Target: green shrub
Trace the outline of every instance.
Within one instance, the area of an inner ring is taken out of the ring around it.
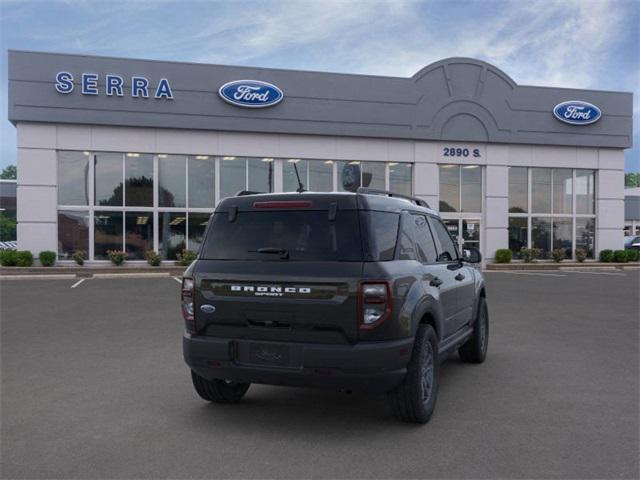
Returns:
[[[627,252],[624,250],[615,250],[613,253],[613,258],[614,262],[626,263],[628,259],[627,258]]]
[[[3,266],[16,266],[17,251],[12,249],[8,249],[6,250],[0,250],[0,264]]]
[[[15,265],[21,267],[29,267],[33,265],[33,259],[34,261],[33,255],[30,251],[26,250],[16,251],[16,258]]]
[[[42,266],[49,267],[54,265],[56,261],[57,257],[56,253],[52,251],[43,251],[39,253],[39,259]]]
[[[554,249],[551,253],[552,258],[554,262],[558,263],[562,262],[565,258],[566,257],[565,252],[563,249]]]
[[[85,264],[84,263],[87,258],[87,252],[83,250],[76,250],[75,252],[74,250],[72,257],[77,264],[81,266]]]
[[[161,263],[161,259],[160,255],[156,252],[152,250],[145,252],[145,258],[150,266],[159,266]]]
[[[507,249],[498,249],[495,255],[495,259],[496,263],[510,263],[512,259],[512,254],[511,250]]]
[[[609,249],[605,249],[600,252],[599,256],[599,260],[602,262],[612,262],[614,256],[613,251]]]
[[[532,262],[533,258],[533,253],[532,249],[531,249],[524,247],[520,249],[520,256],[522,260],[526,263],[528,263]]]
[[[127,255],[126,252],[118,250],[109,250],[108,249],[107,254],[109,258],[114,265],[118,266],[122,265],[125,261]]]
[[[636,249],[630,249],[626,251],[627,255],[627,260],[632,262],[636,262],[639,261],[640,257],[640,250]]]
[[[179,254],[178,252],[177,256],[180,266],[188,266],[195,260],[197,256],[197,252],[191,250],[185,249],[183,249]]]
[[[576,249],[575,252],[575,257],[577,261],[581,263],[584,262],[587,257],[587,251],[583,249]]]

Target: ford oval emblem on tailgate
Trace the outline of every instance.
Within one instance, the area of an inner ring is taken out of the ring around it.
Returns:
[[[210,314],[215,312],[216,310],[215,306],[208,304],[202,304],[200,308],[203,313],[205,313]]]

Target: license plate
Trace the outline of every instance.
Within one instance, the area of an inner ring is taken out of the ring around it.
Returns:
[[[291,363],[290,347],[287,345],[282,345],[262,343],[250,343],[249,346],[248,359],[248,363],[260,365],[279,366],[289,366]]]

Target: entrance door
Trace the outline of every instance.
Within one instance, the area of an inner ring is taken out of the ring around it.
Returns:
[[[481,249],[480,240],[480,219],[466,218],[452,218],[446,219],[446,217],[443,221],[460,252],[462,252],[463,247],[473,247]]]

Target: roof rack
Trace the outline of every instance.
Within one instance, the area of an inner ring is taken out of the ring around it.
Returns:
[[[419,206],[427,208],[431,208],[427,202],[421,199],[414,197],[397,193],[395,192],[383,190],[364,187],[359,187],[356,191],[356,193],[365,194],[384,195],[395,198],[399,198],[411,201],[412,202]]]
[[[262,192],[246,190],[241,190],[234,195],[237,196],[243,196],[252,195],[263,194],[267,192]]]

